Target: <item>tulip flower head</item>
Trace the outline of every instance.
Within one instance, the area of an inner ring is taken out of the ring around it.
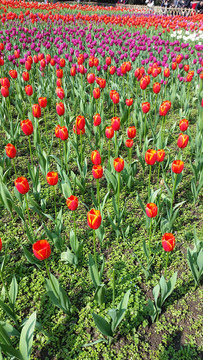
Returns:
[[[124,169],[124,160],[121,158],[116,158],[113,163],[115,171],[120,172]]]
[[[102,221],[101,215],[99,210],[91,209],[87,214],[87,221],[88,225],[90,228],[95,230],[99,228],[101,224],[101,220]]]
[[[40,118],[41,116],[41,106],[40,108],[39,104],[35,104],[33,105],[32,106],[32,113],[35,118]]]
[[[106,137],[109,139],[113,138],[114,134],[114,131],[112,126],[108,126],[110,127],[106,127],[105,132]]]
[[[184,162],[180,160],[174,160],[172,164],[172,172],[176,173],[177,174],[181,173],[183,171],[184,167]]]
[[[57,185],[58,181],[58,173],[56,172],[48,172],[46,176],[46,179],[49,185],[53,186]]]
[[[80,115],[76,117],[76,127],[80,130],[84,129],[85,125],[85,117]]]
[[[135,138],[136,134],[136,130],[135,126],[130,126],[127,130],[127,135],[129,139],[131,139]]]
[[[94,165],[92,169],[92,174],[95,179],[98,179],[102,177],[103,175],[103,169],[101,165]]]
[[[20,177],[16,179],[15,182],[14,181],[16,187],[19,192],[19,193],[24,194],[26,194],[29,190],[29,185],[28,180],[24,177]]]
[[[150,149],[146,151],[145,156],[145,160],[148,165],[154,165],[157,160],[157,151],[152,149]]]
[[[187,134],[183,134],[181,133],[178,138],[177,145],[179,148],[185,148],[187,145],[189,140],[189,136]]]
[[[159,149],[158,151],[157,149],[157,160],[155,161],[160,162],[164,161],[165,155],[165,151],[163,149]]]
[[[22,130],[24,134],[28,136],[32,134],[33,132],[33,126],[32,122],[28,119],[24,120],[22,120],[20,124]]]
[[[93,165],[100,165],[101,163],[101,156],[98,150],[94,150],[93,152],[92,150],[91,156],[91,160]]]
[[[78,198],[76,196],[72,195],[70,197],[66,199],[66,203],[68,207],[71,211],[75,211],[77,209],[78,205]]]
[[[93,116],[93,121],[94,119],[93,125],[95,126],[99,126],[101,123],[101,118],[100,114],[97,114]]]
[[[158,209],[156,205],[157,204],[152,203],[148,203],[146,207],[146,215],[150,218],[156,217],[157,215]]]
[[[189,124],[187,119],[182,119],[181,121],[180,119],[179,126],[180,130],[183,132],[187,130]]]
[[[162,243],[163,249],[167,252],[169,252],[173,250],[175,246],[175,238],[173,234],[171,233],[165,233],[162,238]]]
[[[8,144],[7,144],[5,148],[6,152],[6,155],[10,158],[12,159],[15,158],[17,150],[16,150],[15,146],[10,143]]]
[[[118,117],[113,117],[111,120],[111,125],[114,131],[119,131],[120,127],[120,118]]]
[[[39,261],[44,260],[50,257],[51,253],[51,249],[49,244],[47,240],[38,240],[37,242],[33,244],[32,249],[35,256]]]
[[[150,108],[150,103],[149,102],[146,102],[142,103],[142,110],[145,114],[149,112]]]

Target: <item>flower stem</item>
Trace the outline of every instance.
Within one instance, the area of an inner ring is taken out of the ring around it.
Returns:
[[[118,157],[118,153],[117,149],[118,151],[117,146],[117,131],[114,132],[115,140],[115,155],[116,159]]]
[[[152,218],[150,218],[150,224],[149,239],[149,255],[151,255],[151,241],[152,227]]]
[[[177,179],[177,174],[175,174],[175,181],[174,179],[173,189],[171,203],[170,214],[172,217],[173,203],[175,192],[176,185]]]
[[[26,207],[28,216],[29,224],[32,234],[33,238],[33,244],[35,240],[35,238],[34,233],[32,227],[30,216],[28,204],[27,193],[25,196]]]
[[[99,179],[96,179],[97,191],[97,198],[98,206],[100,209],[100,190],[99,183]]]
[[[56,203],[56,190],[54,185],[53,187],[54,197],[54,201],[55,215],[55,221],[57,217]]]
[[[95,231],[93,228],[93,238],[94,248],[94,252],[95,264],[97,271],[98,269],[97,261],[96,248],[96,240]]]
[[[119,217],[119,213],[120,199],[120,172],[118,172],[118,183],[117,198],[117,203],[118,215]]]
[[[151,164],[150,166],[149,177],[148,190],[148,203],[150,200],[150,188],[151,174]]]
[[[158,174],[157,178],[158,178],[157,182],[157,186],[159,186],[159,182],[160,168],[160,163],[159,161],[158,170]]]
[[[113,269],[113,310],[115,307],[115,269]]]
[[[30,151],[30,156],[31,160],[32,170],[34,168],[33,164],[33,160],[31,146],[30,136],[28,136],[29,147]]]
[[[167,252],[166,257],[165,270],[164,274],[164,278],[166,278],[166,275],[168,263],[169,256],[169,252]]]
[[[47,127],[46,120],[46,110],[44,110],[44,119],[45,125],[46,139],[48,143]]]
[[[82,167],[83,158],[83,154],[82,141],[82,130],[80,130],[80,145],[81,159],[81,165]]]
[[[73,215],[74,225],[74,231],[75,245],[76,243],[76,224],[75,215],[75,211],[73,211]]]

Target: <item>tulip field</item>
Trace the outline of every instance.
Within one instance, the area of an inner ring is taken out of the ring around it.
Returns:
[[[203,15],[195,14],[189,17],[152,15],[145,10],[63,3],[49,4],[8,0],[0,0],[0,195],[0,359],[41,360],[110,360],[184,360],[203,359],[202,321],[203,223]]]

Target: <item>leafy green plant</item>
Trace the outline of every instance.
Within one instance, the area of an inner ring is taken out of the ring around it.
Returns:
[[[177,276],[177,272],[173,274],[173,275],[167,283],[163,275],[159,282],[153,289],[154,302],[153,303],[151,299],[148,300],[148,312],[151,318],[152,322],[153,322],[158,318],[161,313],[162,307],[165,301],[170,295],[174,289],[176,284]]]
[[[188,264],[192,273],[193,278],[195,282],[195,286],[198,286],[203,272],[203,242],[201,242],[197,237],[196,232],[195,230],[194,239],[195,237],[194,246],[192,250],[189,246],[187,249],[187,258]]]
[[[105,290],[105,284],[102,283],[102,277],[104,269],[104,257],[103,260],[102,265],[100,271],[98,271],[98,270],[90,253],[89,256],[89,270],[90,276],[94,285],[96,289],[95,296],[94,296],[99,305],[100,305],[104,302]]]

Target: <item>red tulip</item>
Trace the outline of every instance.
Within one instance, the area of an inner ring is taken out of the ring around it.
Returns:
[[[56,172],[48,172],[46,176],[46,179],[49,185],[54,186],[58,183],[58,173]]]
[[[118,117],[113,117],[111,120],[111,125],[114,131],[119,131],[120,127],[120,118]]]
[[[32,85],[29,85],[25,86],[25,91],[28,96],[31,96],[33,94],[33,90]]]
[[[27,72],[23,72],[22,75],[24,81],[29,81],[29,73]]]
[[[160,83],[157,82],[153,84],[153,91],[156,95],[157,94],[160,92],[161,88],[161,87]]]
[[[114,164],[114,168],[117,172],[121,172],[124,168],[124,160],[121,158],[116,158],[115,160],[114,158],[113,166]]]
[[[66,61],[65,63],[65,59],[61,58],[59,61],[60,68],[61,67],[65,67]]]
[[[33,105],[32,106],[32,113],[34,117],[39,118],[41,117],[41,109],[39,105],[40,104],[35,104]]]
[[[38,102],[41,108],[45,108],[47,105],[47,98],[45,97],[40,97],[38,100]]]
[[[165,233],[162,238],[162,243],[163,249],[167,252],[169,252],[173,250],[175,246],[175,238],[173,234],[171,233]]]
[[[158,209],[156,205],[157,204],[152,203],[148,203],[146,207],[146,215],[150,218],[156,217],[157,215]]]
[[[57,113],[59,116],[63,116],[65,112],[65,108],[63,103],[61,101],[60,103],[56,103],[56,109]]]
[[[99,210],[91,209],[87,214],[87,221],[88,225],[90,228],[95,230],[98,229],[101,224],[101,219],[102,221],[101,215]]]
[[[91,156],[91,160],[93,165],[100,165],[101,163],[101,156],[98,150],[94,150],[93,152],[92,150]]]
[[[33,132],[33,127],[32,122],[28,119],[24,120],[22,120],[20,124],[22,130],[24,134],[28,136],[32,134]]]
[[[150,103],[149,102],[146,102],[142,103],[142,110],[144,113],[148,113],[150,109]]]
[[[177,144],[179,148],[185,148],[187,145],[189,140],[189,136],[187,134],[183,134],[181,133],[178,138]]]
[[[164,71],[164,77],[168,77],[167,78],[170,76],[170,69],[169,68],[165,68]]]
[[[63,99],[65,95],[64,91],[62,87],[57,87],[56,89],[56,93],[58,97],[62,100]]]
[[[2,241],[0,237],[0,252],[2,249]]]
[[[93,96],[95,99],[99,99],[100,97],[100,89],[99,88],[95,88],[93,91]]]
[[[95,74],[93,73],[89,73],[91,74],[87,74],[87,80],[89,84],[93,84],[95,80]]]
[[[106,60],[105,61],[107,66],[111,65],[111,58],[110,57],[106,57]]]
[[[76,68],[72,66],[70,70],[70,74],[71,76],[75,76],[76,74]]]
[[[71,211],[75,211],[77,209],[78,205],[78,198],[76,196],[72,195],[70,197],[66,199],[66,203],[68,207]]]
[[[55,129],[55,136],[58,138],[60,138],[59,132],[61,128],[60,124],[59,126],[58,124]]]
[[[127,139],[125,143],[126,147],[131,148],[133,145],[133,140],[131,139]]]
[[[64,126],[62,126],[59,130],[59,136],[62,141],[64,141],[68,139],[68,129]]]
[[[133,104],[133,100],[131,97],[130,99],[126,99],[126,104],[127,106],[131,106]]]
[[[184,162],[180,160],[174,160],[172,164],[172,171],[177,174],[181,173],[183,171],[184,167]]]
[[[31,63],[28,61],[25,62],[25,67],[27,71],[30,71],[31,69]]]
[[[58,78],[62,78],[63,76],[63,70],[61,69],[57,69],[56,71],[56,75]]]
[[[109,139],[113,138],[114,134],[114,130],[113,130],[112,126],[108,126],[110,127],[106,127],[105,132],[106,137]]]
[[[10,82],[8,78],[5,77],[0,79],[1,86],[4,86],[8,88],[10,87]]]
[[[51,253],[51,249],[49,244],[47,240],[39,240],[35,243],[34,243],[32,247],[33,251],[34,254],[37,259],[41,261],[42,260],[44,260],[50,257]]]
[[[93,121],[94,119],[93,125],[95,126],[99,126],[101,123],[101,118],[100,114],[97,114],[93,116]]]
[[[10,69],[9,74],[13,79],[16,79],[17,77],[17,71],[15,70],[11,70]]]
[[[111,66],[109,70],[109,72],[112,76],[115,72],[116,70],[116,67],[115,66]]]
[[[6,152],[6,155],[10,158],[12,159],[15,158],[17,150],[16,150],[15,146],[10,143],[8,144],[7,144],[5,148]]]
[[[15,185],[16,187],[19,192],[19,193],[24,194],[26,194],[29,190],[29,185],[28,180],[24,177],[20,177],[15,180]]]
[[[130,126],[127,130],[127,136],[131,139],[133,139],[136,135],[136,130],[135,126]]]
[[[84,129],[85,125],[85,117],[80,115],[76,117],[76,127],[80,130]]]
[[[165,156],[165,152],[162,148],[161,150],[157,150],[157,160],[155,161],[159,162],[162,162],[164,160]]]
[[[154,165],[157,160],[157,151],[152,149],[150,149],[146,151],[145,156],[145,160],[148,165]]]
[[[181,121],[180,119],[179,126],[180,130],[184,132],[185,131],[187,130],[189,124],[187,119],[182,119]]]
[[[2,96],[6,98],[7,97],[9,96],[9,88],[6,86],[2,86],[1,88],[1,92]]]
[[[101,165],[94,165],[92,169],[92,174],[95,179],[98,179],[102,177],[103,175],[103,169]]]

